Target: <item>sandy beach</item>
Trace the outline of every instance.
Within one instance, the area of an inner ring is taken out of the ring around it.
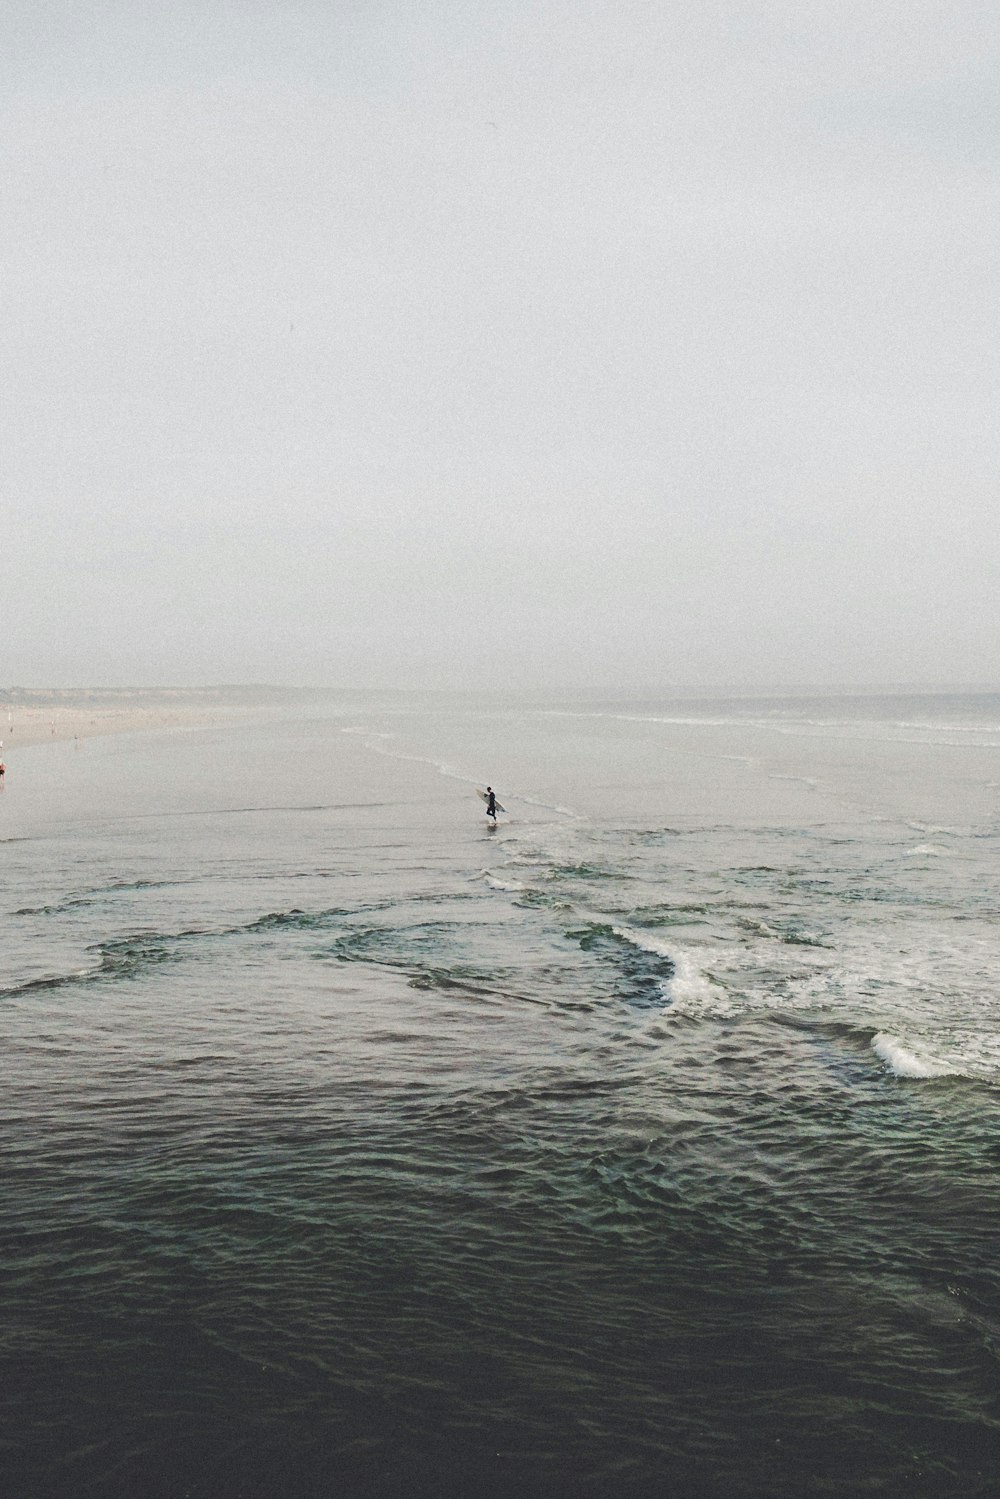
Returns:
[[[199,727],[231,721],[252,712],[266,711],[272,704],[255,701],[250,690],[244,699],[235,689],[191,689],[108,692],[62,689],[12,689],[8,694],[0,690],[0,756],[9,763],[19,750],[41,743],[156,730]]]
[[[4,757],[9,758],[19,750],[44,742],[135,732],[146,730],[197,726],[217,720],[221,715],[188,711],[145,708],[91,709],[84,710],[59,708],[54,710],[33,708],[19,710],[0,725],[0,741]]]

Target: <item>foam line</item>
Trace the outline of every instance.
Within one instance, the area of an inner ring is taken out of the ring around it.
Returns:
[[[874,1036],[871,1044],[874,1051],[897,1076],[911,1078],[930,1078],[956,1075],[956,1070],[951,1066],[917,1054],[888,1033],[880,1032]]]
[[[622,940],[640,949],[668,960],[674,972],[663,980],[664,999],[674,1006],[696,1005],[715,1005],[726,999],[725,991],[704,973],[688,955],[670,943],[647,932],[624,926],[615,926],[611,929]]]
[[[482,779],[468,775],[447,762],[391,747],[388,742],[378,743],[377,740],[390,741],[394,736],[389,734],[370,731],[357,727],[341,728],[342,733],[351,733],[364,737],[368,749],[376,753],[395,760],[428,766],[444,777],[478,789]],[[508,789],[505,794],[508,801],[515,800],[556,813],[566,818],[578,820],[578,814],[571,809],[533,796]]]
[[[524,892],[528,887],[521,882],[513,879],[504,880],[485,869],[481,872],[481,876],[489,887],[500,892],[513,893]]]
[[[667,943],[648,934],[627,926],[613,926],[612,930],[620,939],[639,949],[674,962],[674,953]]]

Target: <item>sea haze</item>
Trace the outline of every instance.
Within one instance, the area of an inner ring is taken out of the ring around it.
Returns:
[[[9,758],[0,800],[5,1288],[0,1486],[9,1499],[117,1496],[272,1499],[287,1495],[579,1496],[993,1495],[1000,1484],[998,1207],[1000,696],[961,695],[617,702],[349,696],[274,704],[211,727],[39,745]],[[494,830],[476,793],[489,781],[508,810]]]

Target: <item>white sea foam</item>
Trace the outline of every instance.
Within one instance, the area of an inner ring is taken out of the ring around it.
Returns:
[[[898,1076],[912,1078],[930,1078],[956,1075],[958,1069],[954,1066],[917,1052],[887,1033],[879,1032],[872,1040],[872,1049],[891,1069]]]
[[[674,961],[674,953],[672,948],[665,942],[647,933],[638,931],[633,928],[624,926],[612,926],[613,933],[627,943],[640,949],[665,958]]]
[[[548,710],[547,716],[603,719],[627,723],[656,724],[669,727],[728,728],[763,730],[790,737],[824,737],[837,740],[868,740],[876,738],[888,743],[906,744],[925,743],[942,747],[956,746],[950,735],[981,736],[957,741],[965,748],[995,748],[1000,727],[994,723],[964,724],[941,721],[902,721],[877,715],[861,718],[833,716],[814,717],[804,713],[797,716],[705,713],[672,713]]]
[[[521,882],[513,879],[504,880],[493,874],[489,870],[483,869],[480,875],[490,888],[504,893],[517,893],[525,891],[528,887]]]
[[[729,998],[725,990],[705,973],[688,953],[680,950],[672,943],[631,927],[615,925],[612,929],[619,938],[640,949],[669,960],[673,968],[673,974],[662,982],[664,1000],[674,1008],[711,1009],[716,1012],[721,1004],[729,1008]]]
[[[389,734],[379,733],[360,730],[345,729],[340,732],[357,732],[365,734],[367,746],[373,751],[388,758],[403,762],[426,765],[445,778],[456,780],[468,785],[478,786],[477,780],[446,762],[427,756],[407,752],[390,746],[390,741],[395,737]]]
[[[739,917],[738,924],[741,929],[747,932],[770,939],[780,939],[781,933],[765,920],[746,917]]]
[[[558,803],[552,802],[524,793],[519,793],[517,799],[520,801],[547,811],[551,811],[567,818],[579,820],[579,815],[573,810]]]
[[[728,998],[724,990],[696,965],[688,954],[675,952],[673,958],[675,972],[668,985],[668,995],[675,1007],[717,1009],[721,1003],[728,1006]]]
[[[941,731],[959,734],[981,733],[994,734],[1000,733],[1000,724],[987,723],[975,724],[967,724],[947,722],[921,721],[895,721],[894,727],[926,731]]]
[[[406,751],[398,747],[395,735],[387,732],[371,730],[360,726],[343,727],[340,733],[361,735],[372,751],[391,759],[428,766],[443,777],[479,788],[483,782],[448,762],[433,757]],[[518,792],[515,800],[578,822],[579,814],[564,805],[525,793]],[[514,799],[516,794],[508,790],[505,794],[508,799]]]

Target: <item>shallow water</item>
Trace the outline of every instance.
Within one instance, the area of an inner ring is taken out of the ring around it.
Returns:
[[[241,727],[43,747],[12,757],[2,798],[4,1262],[2,1491],[10,1496],[379,1494],[988,1495],[1000,1486],[998,1211],[998,699],[946,699],[483,707],[452,699],[349,700]],[[474,791],[489,778],[510,813],[491,831]]]

